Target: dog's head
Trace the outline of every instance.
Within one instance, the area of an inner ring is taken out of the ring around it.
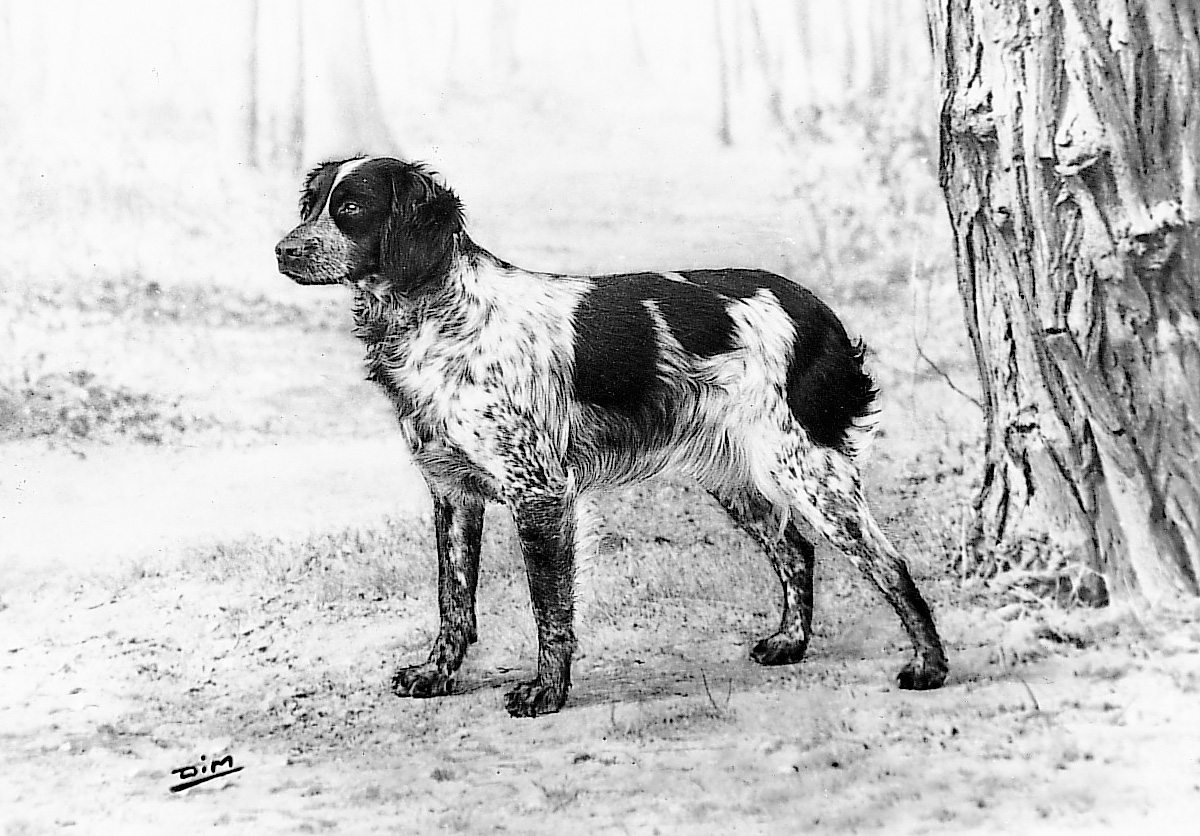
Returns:
[[[463,231],[462,206],[452,191],[435,181],[433,175],[421,166],[390,158],[355,158],[347,161],[325,163],[309,172],[300,199],[301,223],[277,244],[276,253],[280,271],[300,284],[352,283],[375,275],[389,282],[397,291],[408,292],[442,276],[449,265],[456,236]]]

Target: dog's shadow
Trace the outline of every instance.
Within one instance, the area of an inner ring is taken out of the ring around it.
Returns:
[[[713,661],[701,665],[684,662],[677,666],[632,663],[622,666],[609,665],[577,668],[572,677],[573,682],[568,705],[580,708],[673,698],[696,698],[721,704],[727,702],[731,693],[751,687],[758,672],[750,661]],[[463,695],[491,690],[503,692],[533,677],[533,670],[499,668],[491,670],[462,672],[455,680],[455,693]]]

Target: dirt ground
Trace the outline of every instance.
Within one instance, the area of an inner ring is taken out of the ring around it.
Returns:
[[[505,519],[491,516],[481,595],[481,638],[449,699],[405,702],[390,695],[386,684],[393,664],[421,657],[437,623],[427,497],[367,397],[378,438],[288,437],[232,446],[209,439],[194,447],[8,444],[3,467],[5,554],[0,605],[0,749],[8,766],[0,794],[6,834],[61,832],[164,832],[181,827],[243,833],[455,831],[666,833],[925,832],[1190,832],[1200,806],[1200,611],[1147,618],[1129,610],[1087,614],[1032,610],[967,594],[917,554],[912,561],[933,601],[951,654],[952,678],[938,693],[901,693],[890,680],[904,659],[904,638],[894,618],[832,554],[822,552],[816,638],[803,665],[767,671],[748,661],[748,648],[777,618],[769,569],[695,489],[671,482],[608,497],[601,550],[582,574],[581,649],[571,701],[559,716],[515,721],[502,710],[502,692],[532,672],[534,641],[524,582]],[[898,541],[912,548],[931,515],[909,505],[922,490],[924,464],[901,437],[885,435],[875,446],[876,503]],[[228,753],[243,770],[176,794],[174,770]]]
[[[398,700],[386,687],[393,667],[422,657],[436,628],[436,587],[427,495],[403,453],[382,397],[364,385],[340,290],[301,291],[273,274],[269,251],[295,199],[291,179],[217,231],[238,241],[180,233],[180,243],[155,242],[181,273],[173,282],[151,261],[98,268],[89,255],[30,245],[0,268],[0,385],[0,498],[0,819],[4,833],[484,833],[1196,832],[1200,811],[1200,610],[1148,614],[1127,609],[1060,611],[960,582],[952,568],[966,498],[977,469],[977,412],[914,355],[915,340],[960,382],[971,377],[948,268],[925,284],[915,243],[888,265],[876,261],[810,281],[868,341],[886,403],[867,472],[874,506],[931,600],[950,655],[951,679],[936,693],[901,693],[892,682],[908,651],[899,623],[834,553],[820,552],[815,640],[803,665],[766,670],[748,661],[749,649],[778,619],[775,583],[766,564],[699,491],[670,480],[604,498],[599,552],[582,568],[575,690],[562,714],[517,721],[503,711],[502,692],[533,672],[534,632],[522,570],[503,516],[489,517],[480,600],[480,638],[448,699]],[[786,168],[758,152],[681,149],[680,137],[631,136],[618,177],[605,157],[582,169],[486,142],[442,154],[474,216],[479,241],[525,267],[582,271],[742,263],[808,276]],[[186,773],[227,757],[241,770],[173,794]],[[214,249],[242,272],[196,275]]]

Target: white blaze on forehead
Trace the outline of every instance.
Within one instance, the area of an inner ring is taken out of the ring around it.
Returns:
[[[349,174],[363,164],[372,159],[368,157],[347,161],[340,165],[328,192],[322,214],[328,214],[330,211],[330,205],[334,191],[337,187],[345,178]]]

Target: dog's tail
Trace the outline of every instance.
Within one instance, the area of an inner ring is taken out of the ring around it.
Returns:
[[[788,383],[788,406],[816,444],[854,455],[873,431],[877,391],[874,381],[864,368],[866,346],[861,340],[852,341],[838,327],[828,333],[820,350],[806,367],[792,370]]]

